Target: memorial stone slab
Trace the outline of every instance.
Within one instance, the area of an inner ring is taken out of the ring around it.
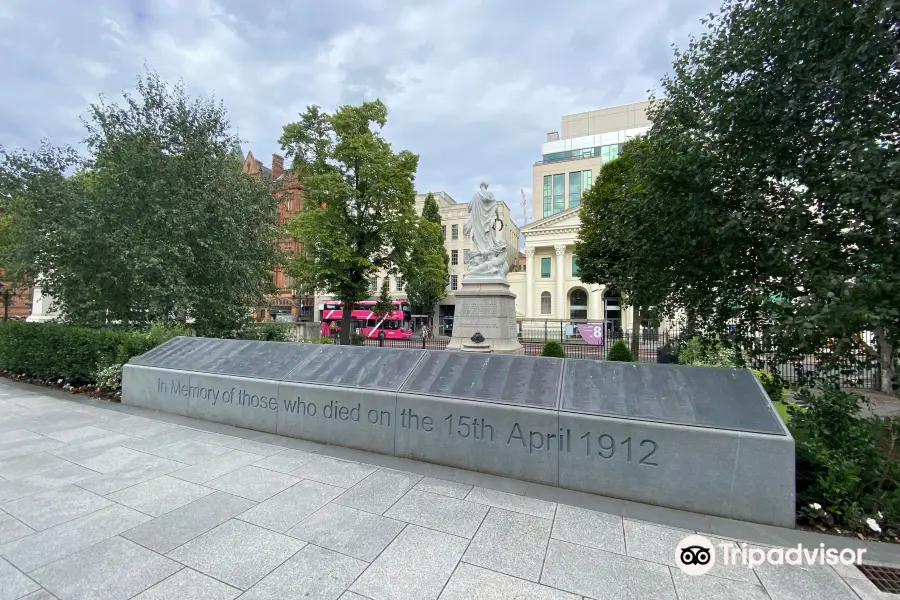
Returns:
[[[124,365],[122,403],[321,442],[357,448],[677,509],[792,527],[794,506],[794,441],[750,370],[625,363],[489,354],[191,338],[176,338]]]
[[[559,456],[559,485],[566,488],[708,514],[792,527],[794,520],[794,443],[750,370],[579,360],[567,360],[559,413],[559,426],[566,439],[566,451]]]
[[[364,347],[320,345],[304,362],[289,373],[282,381],[280,387],[280,410],[277,426],[277,434],[388,454],[394,454],[396,415],[396,392],[422,356],[423,350],[384,349],[374,351]]]
[[[399,456],[553,485],[557,485],[559,440],[557,405],[563,360],[507,355],[484,355],[428,351],[397,395],[398,424],[395,453]]]

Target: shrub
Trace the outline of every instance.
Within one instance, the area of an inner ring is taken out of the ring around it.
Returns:
[[[100,371],[114,365],[120,366],[132,357],[143,353],[172,337],[185,334],[185,328],[178,326],[155,326],[145,332],[107,329],[96,329],[57,323],[34,324],[10,321],[0,324],[0,370],[43,380],[61,380],[78,385],[96,382]]]
[[[275,341],[289,341],[294,326],[290,323],[271,321],[263,321],[265,322],[249,324],[239,332],[236,338],[246,340]]]
[[[804,389],[799,392],[798,399],[805,404],[805,411],[790,405],[791,421],[789,427],[795,439],[797,483],[796,493],[801,517],[811,524],[832,524],[870,535],[879,534],[896,537],[900,522],[900,448],[896,445],[900,437],[900,423],[876,416],[861,416],[860,411],[860,397],[838,389],[824,389],[815,395]]]
[[[678,353],[678,362],[684,365],[705,366],[734,367],[740,365],[736,349],[714,342],[694,337],[687,341],[680,349]]]
[[[613,343],[607,355],[607,361],[633,362],[634,360],[633,355],[623,340],[618,340]]]
[[[121,387],[123,367],[123,363],[111,363],[101,364],[97,369],[94,375],[94,380],[99,387],[105,390],[114,391]]]
[[[761,369],[752,369],[755,374],[768,395],[773,402],[784,402],[785,390],[783,385],[769,372]]]
[[[315,344],[331,344],[333,343],[331,338],[325,337],[320,337],[310,340],[310,343]]]
[[[566,354],[561,344],[554,340],[545,341],[541,354],[541,356],[547,357],[566,358]]]
[[[350,338],[351,345],[360,346],[365,345],[366,337],[360,334],[356,333],[351,333]]]

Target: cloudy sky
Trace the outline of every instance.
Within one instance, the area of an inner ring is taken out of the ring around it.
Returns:
[[[418,191],[446,191],[458,201],[467,201],[483,179],[510,207],[521,226],[520,188],[531,203],[531,168],[547,132],[559,129],[561,115],[643,100],[671,65],[673,43],[684,45],[690,33],[701,32],[700,17],[718,7],[720,0],[330,0],[278,0],[261,3],[239,0],[0,0],[0,82],[0,145],[33,148],[46,136],[56,143],[78,144],[84,132],[79,119],[101,91],[112,97],[131,87],[146,63],[168,81],[183,80],[191,94],[221,97],[247,149],[269,166],[283,127],[311,103],[329,109],[380,97],[390,109],[385,136],[397,148],[419,153]]]

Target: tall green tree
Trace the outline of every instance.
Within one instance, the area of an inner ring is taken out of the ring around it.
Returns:
[[[298,121],[285,126],[280,142],[288,157],[293,159],[292,167],[305,191],[305,208],[290,221],[287,232],[303,244],[303,251],[288,263],[287,271],[297,279],[304,290],[317,290],[334,296],[343,302],[341,344],[349,344],[352,306],[367,297],[370,277],[380,270],[396,274],[409,252],[415,228],[415,192],[413,184],[419,156],[405,150],[396,153],[380,134],[387,121],[387,109],[381,101],[375,101],[356,106],[342,106],[331,115],[311,105]]]
[[[34,154],[7,155],[0,165],[9,202],[17,228],[17,268],[46,277],[41,284],[70,321],[94,326],[115,321],[127,326],[158,320],[193,318],[199,334],[227,335],[242,325],[272,286],[271,269],[279,263],[277,201],[267,183],[244,176],[231,153],[237,143],[222,105],[211,100],[191,99],[180,84],[169,86],[151,71],[138,80],[135,95],[125,94],[121,105],[102,99],[90,108],[85,143],[90,155],[79,163],[66,151],[46,147]],[[63,179],[61,173],[74,166],[79,170]]]
[[[415,236],[404,269],[407,296],[410,302],[422,314],[428,315],[430,325],[433,320],[434,307],[445,297],[449,270],[449,259],[441,233],[441,219],[436,199],[429,191],[424,201],[422,214],[417,223]]]
[[[729,322],[735,324],[737,342],[780,363],[815,354],[824,370],[846,365],[850,382],[857,358],[880,366],[883,392],[896,391],[900,341],[900,242],[898,231],[900,217],[900,132],[900,44],[897,0],[805,2],[801,0],[726,0],[720,14],[707,19],[707,31],[676,56],[673,72],[662,80],[662,97],[653,104],[646,148],[636,148],[634,168],[644,188],[627,210],[631,234],[623,223],[613,236],[628,235],[621,247],[631,266],[617,284],[634,296],[648,295],[665,311],[683,310],[699,329],[721,333]]]

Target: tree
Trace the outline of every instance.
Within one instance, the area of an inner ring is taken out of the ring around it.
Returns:
[[[69,150],[44,146],[38,153],[6,155],[2,165],[4,193],[17,226],[15,259],[19,269],[45,275],[41,287],[53,297],[68,320],[89,326],[117,322],[127,326],[161,320],[193,318],[199,334],[226,335],[238,330],[271,287],[271,269],[279,263],[277,202],[268,184],[242,175],[240,164],[230,155],[238,140],[230,132],[224,106],[211,100],[191,100],[180,83],[170,87],[151,71],[137,81],[137,96],[125,94],[122,106],[102,100],[90,108],[85,143],[90,155],[81,161]]]
[[[645,143],[633,147],[632,171],[641,188],[610,235],[606,255],[626,264],[607,268],[617,286],[635,300],[646,298],[662,313],[684,310],[692,327],[721,335],[731,322],[735,341],[751,354],[765,354],[771,362],[791,361],[814,354],[823,370],[844,367],[848,376],[860,355],[881,367],[883,392],[896,391],[900,341],[900,238],[900,191],[895,184],[900,178],[900,55],[896,0],[805,2],[801,0],[726,0],[721,13],[706,20],[708,31],[676,56],[673,73],[662,80],[663,97],[650,108],[652,124]],[[863,331],[873,332],[873,340],[863,339]]]
[[[440,228],[441,218],[437,202],[433,194],[429,192],[424,200],[422,214],[418,221],[415,238],[403,270],[409,302],[420,312],[427,315],[431,326],[434,308],[445,296],[449,270],[449,256],[445,248]]]
[[[293,159],[292,167],[305,191],[305,208],[287,224],[288,233],[303,244],[303,251],[288,263],[287,270],[306,290],[320,290],[341,300],[343,304],[341,344],[350,343],[351,311],[354,304],[368,295],[369,278],[379,270],[395,273],[408,255],[415,227],[415,193],[413,184],[419,157],[408,151],[395,152],[373,127],[384,128],[388,111],[382,102],[375,101],[356,106],[342,106],[333,114],[324,113],[318,106],[310,106],[298,121],[285,126],[280,142],[288,157]]]
[[[422,217],[431,222],[440,225],[441,223],[441,218],[438,205],[433,193],[429,192],[426,196],[423,205]]]

